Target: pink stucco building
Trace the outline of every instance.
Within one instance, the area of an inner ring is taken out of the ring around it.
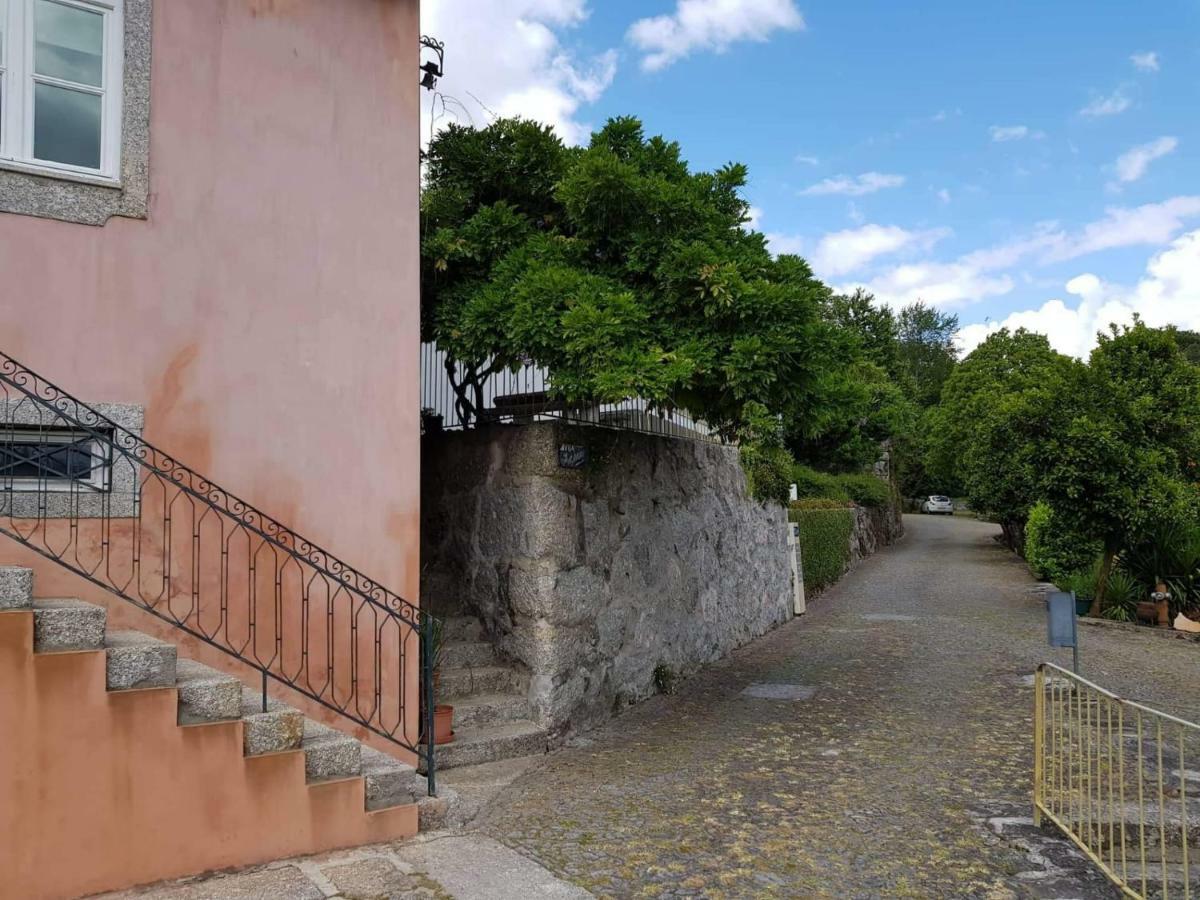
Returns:
[[[418,0],[0,0],[0,273],[0,349],[90,404],[142,409],[145,439],[414,604],[418,602],[419,440],[418,331],[419,39]],[[108,628],[132,628],[170,642],[185,656],[253,683],[254,670],[14,541],[0,536],[0,565],[32,567],[38,596],[76,597],[108,608]],[[191,823],[193,854],[80,883],[93,890],[216,864],[225,865],[415,830],[415,811],[380,826],[355,823],[311,830],[297,841],[205,855],[206,828]],[[28,702],[60,703],[63,685],[94,689],[95,672],[46,676],[18,702],[0,700],[0,716],[23,728],[50,727],[71,717],[31,715]],[[44,873],[46,840],[0,812],[0,848],[6,853],[35,853]],[[93,710],[92,758],[115,767],[122,760],[111,714]],[[281,688],[276,694],[316,720],[367,737],[334,712]],[[72,735],[41,734],[22,746],[50,754]],[[130,808],[99,814],[93,831],[120,830]],[[404,748],[373,735],[371,744],[405,763],[415,761]],[[401,731],[416,742],[418,704],[410,702]],[[416,653],[394,662],[411,676],[404,690],[415,695]],[[212,762],[217,749],[192,747],[188,759]],[[139,802],[174,783],[160,773]],[[21,628],[9,621],[9,650],[19,653]],[[89,852],[99,860],[114,849],[101,840]],[[263,813],[246,810],[243,819],[261,826]],[[175,791],[202,791],[201,786],[178,780]],[[383,653],[404,653],[404,647],[383,641]]]

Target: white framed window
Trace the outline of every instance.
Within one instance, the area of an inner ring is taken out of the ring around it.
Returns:
[[[0,0],[0,167],[82,181],[117,183],[120,169],[123,46],[123,0]]]
[[[0,491],[69,491],[82,488],[100,491],[108,489],[110,464],[104,443],[93,434],[60,427],[38,428],[0,428]]]

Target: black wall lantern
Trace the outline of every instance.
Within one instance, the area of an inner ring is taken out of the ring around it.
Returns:
[[[431,91],[436,85],[438,78],[443,77],[444,53],[444,43],[428,36],[421,36],[420,42],[421,47],[433,51],[437,56],[437,62],[430,60],[423,63],[419,68],[423,74],[420,83],[421,87]]]

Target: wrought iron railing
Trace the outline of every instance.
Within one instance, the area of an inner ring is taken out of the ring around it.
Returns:
[[[1200,897],[1200,773],[1193,767],[1200,756],[1200,726],[1120,697],[1064,669],[1044,662],[1035,674],[1034,820],[1047,819],[1061,829],[1128,896],[1138,898]]]
[[[431,794],[436,788],[432,729],[434,622],[429,615],[312,542],[142,439],[128,407],[86,404],[0,352],[0,532],[259,672],[265,708],[268,680],[281,683],[366,730],[416,753],[424,764]]]
[[[476,371],[452,359],[432,342],[421,346],[421,384],[423,416],[427,429],[431,420],[437,422],[435,427],[453,430],[497,423],[516,424],[558,420],[578,424],[717,443],[724,441],[707,423],[692,417],[685,409],[656,407],[644,400],[634,397],[615,402],[595,403],[565,403],[556,393],[546,370],[530,363],[514,369],[487,365]]]

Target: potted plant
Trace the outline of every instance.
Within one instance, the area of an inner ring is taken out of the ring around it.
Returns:
[[[434,744],[446,744],[454,741],[453,720],[454,706],[447,704],[438,704],[436,698],[440,690],[440,667],[444,654],[445,645],[444,622],[439,618],[433,618],[431,628],[431,668],[434,691],[435,703],[433,714]]]
[[[420,412],[421,434],[438,434],[442,433],[444,426],[444,417],[434,409],[429,407],[423,407]]]

